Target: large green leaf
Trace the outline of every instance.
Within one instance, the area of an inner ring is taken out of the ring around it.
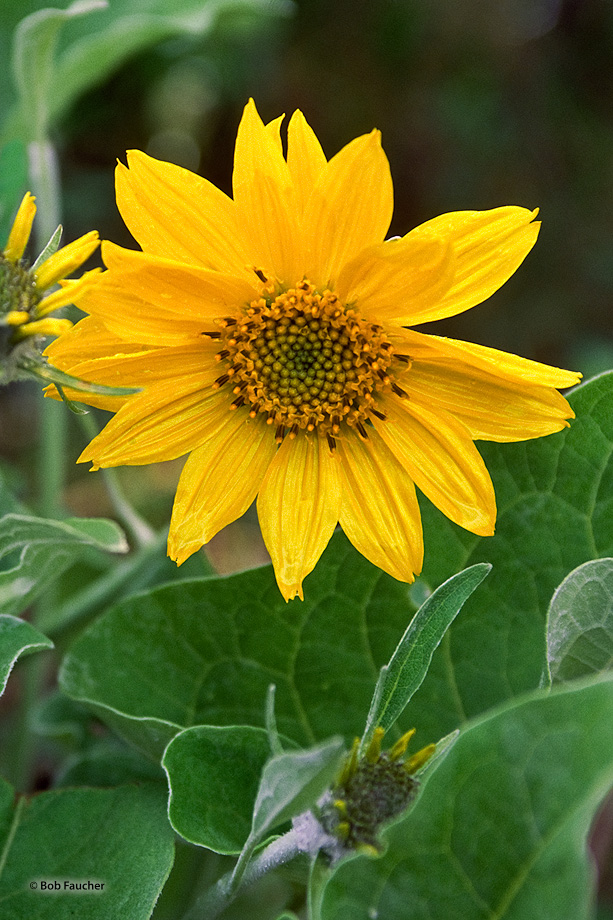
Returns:
[[[388,662],[415,611],[414,589],[393,580],[363,559],[338,532],[305,584],[305,600],[283,604],[269,567],[220,579],[196,580],[162,588],[120,604],[96,623],[74,644],[64,664],[62,682],[67,694],[91,705],[106,722],[157,757],[177,731],[195,724],[262,724],[269,683],[277,685],[276,710],[280,731],[304,747],[338,733],[348,739],[361,734],[380,667]],[[486,445],[499,500],[497,536],[480,539],[454,526],[430,507],[424,509],[426,533],[426,579],[434,586],[468,564],[492,562],[493,572],[471,597],[434,654],[429,673],[412,699],[406,727],[418,726],[420,743],[432,742],[501,701],[539,685],[545,661],[545,616],[552,594],[569,571],[596,554],[609,555],[613,547],[613,463],[613,374],[604,375],[576,391],[572,398],[578,417],[566,432],[524,444]]]
[[[560,682],[610,669],[613,665],[613,559],[608,558],[588,562],[571,572],[555,593],[550,604],[547,623],[547,646],[549,671],[552,680]]]
[[[342,534],[337,532],[319,566],[306,583],[306,601],[283,602],[270,566],[224,578],[192,580],[166,586],[123,602],[98,620],[74,643],[64,661],[60,679],[65,693],[92,706],[99,716],[133,742],[159,758],[167,742],[180,730],[193,725],[242,723],[264,726],[269,684],[276,684],[275,710],[279,731],[304,747],[337,734],[351,740],[362,731],[380,666],[388,661],[415,610],[409,599],[409,587],[382,573],[352,549]]]
[[[82,920],[118,920],[121,916],[133,920],[147,920],[171,868],[173,859],[173,832],[167,820],[163,787],[157,785],[123,786],[112,789],[77,788],[45,792],[28,799],[20,798],[13,808],[11,788],[4,783],[0,789],[0,851],[3,855],[0,871],[0,914],[4,920],[57,920],[74,916]],[[103,884],[102,889],[83,891],[65,889],[65,883],[88,882]],[[43,890],[43,883],[57,882],[59,889]]]
[[[36,651],[53,648],[53,642],[36,629],[28,622],[9,615],[0,614],[0,695],[4,692],[9,675],[15,663],[20,656],[31,654]]]
[[[428,503],[423,503],[426,556],[423,576],[432,588],[465,566],[485,561],[493,564],[492,574],[468,600],[433,657],[429,673],[410,703],[414,720],[431,738],[451,730],[463,721],[511,697],[538,686],[546,665],[545,620],[552,595],[568,573],[591,558],[613,556],[613,373],[606,373],[574,390],[569,399],[577,416],[563,433],[516,444],[479,443],[495,486],[498,508],[495,537],[479,538],[450,523]]]
[[[125,553],[129,548],[122,531],[114,522],[103,519],[70,519],[59,521],[16,514],[7,514],[0,521],[0,560],[12,553],[19,553],[18,561],[9,568],[0,572],[0,613],[15,614],[22,611],[84,551],[93,548],[113,553]]]
[[[584,843],[595,810],[613,782],[613,681],[602,681],[555,690],[549,695],[544,690],[509,705],[469,726],[428,781],[414,810],[387,832],[388,850],[381,859],[356,858],[340,865],[324,892],[321,916],[323,920],[470,920],[587,920],[591,915],[594,872]]]

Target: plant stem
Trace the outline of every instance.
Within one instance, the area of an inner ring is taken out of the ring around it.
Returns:
[[[67,435],[67,418],[64,406],[52,403],[49,399],[44,402],[41,392],[40,405],[40,439],[38,479],[40,515],[51,517],[57,514],[61,506],[61,496],[64,484],[64,466]],[[32,189],[37,198],[37,213],[34,225],[34,239],[37,253],[42,250],[61,221],[61,197],[59,171],[54,147],[45,137],[31,142],[28,147],[29,174]]]
[[[110,500],[117,518],[137,547],[143,547],[156,542],[156,534],[149,525],[136,511],[125,495],[115,469],[106,468],[100,470],[108,496]],[[91,413],[78,416],[87,438],[91,440],[99,433]]]
[[[293,829],[275,840],[260,853],[247,867],[237,888],[232,889],[231,884],[235,871],[228,872],[211,888],[202,895],[184,916],[182,920],[216,920],[244,888],[255,882],[268,872],[291,860],[302,852],[298,844],[297,835]]]
[[[8,768],[8,778],[18,791],[30,793],[34,777],[37,743],[31,729],[30,720],[31,712],[39,697],[48,663],[48,657],[38,653],[29,657],[19,664],[20,678],[20,697],[15,719],[12,729],[13,737]]]
[[[154,541],[139,548],[126,560],[112,565],[110,569],[93,582],[62,604],[55,607],[38,624],[39,628],[55,642],[71,629],[87,620],[101,609],[111,604],[123,593],[123,589],[127,586],[133,591],[141,590],[154,581],[161,567],[166,564],[166,558],[162,551],[167,535],[165,530],[154,536]]]
[[[67,421],[63,406],[49,405],[50,401],[43,401],[42,391],[39,397],[39,440],[37,477],[39,514],[48,517],[56,516],[61,507],[61,499],[64,483],[64,467]],[[29,791],[35,768],[36,744],[30,728],[31,711],[39,696],[47,663],[45,656],[36,654],[21,666],[21,693],[15,721],[12,760],[13,781],[18,788]],[[60,194],[59,173],[55,151],[51,143],[43,138],[32,142],[28,149],[31,188],[36,195],[38,207],[34,230],[37,250],[42,250],[60,221]],[[37,624],[47,605],[53,603],[54,589],[50,586],[44,602],[40,602],[33,608],[32,621]]]
[[[34,237],[37,254],[43,249],[61,222],[61,188],[58,161],[54,145],[46,138],[41,138],[28,143],[28,159],[29,175],[32,191],[37,196],[37,212],[34,227]]]

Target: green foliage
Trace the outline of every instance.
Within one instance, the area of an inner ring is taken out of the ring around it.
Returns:
[[[225,917],[290,920],[367,920],[492,920],[588,920],[592,915],[594,873],[584,845],[591,820],[613,777],[613,585],[613,374],[605,374],[571,394],[577,417],[566,432],[529,443],[480,445],[496,487],[499,520],[494,538],[479,538],[457,528],[423,500],[426,558],[423,576],[414,587],[399,584],[367,563],[338,532],[305,587],[306,602],[283,603],[269,567],[224,578],[188,578],[172,570],[172,583],[129,598],[129,593],[166,576],[158,544],[143,548],[115,566],[108,556],[128,550],[122,533],[111,521],[36,519],[0,484],[0,690],[18,659],[54,646],[62,659],[61,686],[44,703],[31,707],[51,656],[35,656],[13,675],[3,704],[15,692],[21,710],[0,739],[10,761],[27,764],[30,729],[41,739],[41,783],[53,789],[15,800],[13,789],[0,778],[0,913],[4,920],[149,918],[163,888],[160,918],[191,920],[204,890],[229,892],[249,875],[251,853],[298,812],[309,809],[333,781],[344,746],[365,727],[364,743],[378,724],[392,736],[416,724],[421,743],[436,742],[435,754],[417,774],[421,789],[415,805],[384,832],[388,850],[377,860],[353,855],[330,868],[321,857],[312,864],[309,883],[304,858],[226,908]],[[39,168],[49,140],[78,100],[147,49],[171,39],[153,65],[183,42],[207,72],[203,90],[227,103],[230,81],[194,37],[210,36],[227,13],[278,14],[290,4],[265,0],[82,0],[63,10],[4,0],[3,22],[16,24],[11,61],[15,87],[8,86],[9,68],[0,73],[0,246],[4,241],[27,180],[28,144],[36,141]],[[453,204],[462,162],[471,161],[480,181],[471,206],[500,183],[481,179],[487,159],[515,163],[510,186],[521,189],[521,156],[491,156],[525,137],[520,116],[501,118],[500,97],[525,97],[473,67],[461,79],[459,58],[434,88],[418,79],[408,95],[396,78],[408,58],[419,59],[421,38],[435,25],[430,12],[387,3],[352,11],[351,55],[343,55],[341,37],[317,44],[325,3],[300,4],[298,35],[317,74],[331,63],[358,61],[365,86],[378,66],[389,68],[403,113],[417,110],[423,134],[415,141],[420,167],[411,181],[428,186],[421,149],[432,149],[422,99],[446,147],[430,202],[398,187],[426,215]],[[562,278],[576,275],[575,250],[586,249],[583,271],[596,302],[610,303],[610,261],[603,234],[582,234],[599,194],[593,166],[608,148],[593,119],[583,118],[577,138],[589,181],[565,183],[578,198],[573,209],[560,197],[561,261],[573,250],[563,272],[550,271],[550,301],[557,307]],[[474,29],[483,48],[488,27],[518,55],[544,27],[510,6],[503,17]],[[334,105],[358,122],[355,132],[342,123],[328,150],[372,125],[372,99],[355,106],[355,70],[344,98],[341,71],[333,71]],[[104,881],[103,893],[43,892],[31,883]],[[167,886],[175,831],[188,858]],[[407,121],[393,118],[394,92],[390,92],[389,151]],[[476,26],[464,1],[450,34]],[[291,53],[293,86],[307,87],[300,55]],[[513,345],[527,315],[537,312],[529,299],[512,324]],[[446,154],[474,140],[480,153],[475,158]],[[270,84],[271,64],[257,48],[257,69]],[[238,869],[228,883],[226,854],[239,854]],[[560,105],[557,84],[551,77],[542,94]],[[540,149],[529,153],[539,163],[566,143]],[[35,601],[34,625],[16,617]],[[41,219],[52,195],[38,187]],[[573,17],[565,16],[561,35],[570,42]],[[8,37],[0,29],[0,51],[8,62]],[[315,119],[337,125],[315,102]],[[78,636],[78,629],[102,609],[103,614]]]
[[[612,669],[613,661],[613,559],[608,558],[585,563],[569,574],[554,594],[549,608],[547,624],[547,647],[549,672],[553,681],[562,682]]]
[[[342,534],[337,533],[307,585],[305,602],[284,603],[269,566],[220,579],[196,579],[166,586],[128,600],[109,611],[76,640],[65,659],[60,677],[63,690],[75,699],[92,704],[98,715],[133,742],[156,757],[179,729],[200,724],[235,724],[241,719],[249,724],[263,726],[268,685],[276,683],[276,718],[280,732],[304,746],[340,733],[349,741],[361,733],[380,666],[387,662],[415,609],[408,597],[408,587],[381,573],[352,549]]]
[[[70,519],[58,521],[11,513],[0,519],[0,561],[11,554],[19,553],[18,561],[0,572],[0,612],[4,614],[16,614],[21,612],[55,580],[59,574],[75,562],[79,555],[94,548],[111,553],[126,553],[128,546],[122,531],[113,521],[101,519]]]
[[[425,501],[422,505],[426,554],[423,577],[432,587],[469,565],[486,561],[493,566],[491,575],[469,600],[434,656],[428,675],[410,703],[413,720],[434,738],[511,697],[538,686],[546,663],[545,622],[551,596],[568,573],[588,560],[613,554],[613,373],[605,374],[577,388],[568,398],[577,416],[566,431],[533,441],[511,444],[479,444],[495,485],[498,513],[495,537],[479,538],[453,525]]]
[[[104,0],[78,0],[64,10],[52,8],[42,9],[21,20],[16,30],[13,43],[13,75],[18,94],[23,120],[29,127],[28,135],[24,139],[28,141],[46,136],[51,120],[51,98],[56,77],[55,68],[55,52],[60,29],[64,23],[72,17],[90,13],[105,6]]]
[[[27,184],[27,157],[25,144],[20,139],[13,139],[0,146],[0,249],[5,247],[20,198]]]
[[[198,726],[182,732],[171,741],[164,755],[163,763],[168,775],[170,791],[169,818],[176,831],[187,840],[220,853],[239,853],[248,837],[261,773],[270,753],[267,735],[263,729],[247,726]]]
[[[266,763],[262,772],[261,781],[253,808],[253,823],[248,843],[252,846],[262,840],[265,835],[282,823],[309,809],[332,783],[339,769],[344,747],[342,739],[334,739],[308,750],[287,752],[275,756]]]
[[[13,71],[18,100],[7,120],[6,135],[24,135],[26,140],[40,137],[63,116],[81,95],[107,78],[127,60],[146,49],[166,39],[183,35],[200,36],[212,29],[220,15],[231,10],[246,10],[265,15],[277,15],[284,7],[278,0],[269,3],[259,0],[180,0],[170,6],[163,0],[149,0],[145,5],[139,0],[77,0],[65,9],[47,8],[39,10],[19,22],[13,41]],[[85,22],[80,26],[70,21],[85,14]]]
[[[20,798],[13,807],[13,791],[4,782],[0,789],[0,870],[0,899],[3,920],[22,920],[32,917],[48,920],[76,916],[83,920],[115,920],[119,917],[141,920],[148,918],[170,871],[173,859],[173,834],[166,817],[165,797],[159,785],[122,786],[112,789],[65,789],[43,793],[30,799]],[[88,881],[105,884],[102,890],[81,892],[64,888],[64,884]],[[60,890],[43,890],[42,883],[53,881],[60,885]]]
[[[585,848],[585,839],[594,811],[613,782],[613,681],[598,681],[548,693],[541,691],[509,704],[466,728],[440,767],[431,775],[414,810],[387,833],[388,850],[380,860],[359,857],[340,866],[328,884],[323,897],[321,920],[406,920],[460,920],[497,917],[503,920],[586,920],[590,915],[593,892],[593,868]]]
[[[36,651],[53,648],[53,643],[49,639],[27,622],[6,614],[0,614],[0,695],[4,692],[8,678],[13,666],[19,657],[30,654]]]
[[[4,0],[1,36],[12,20],[15,24],[11,45],[11,70],[7,66],[0,76],[0,246],[4,244],[17,206],[28,185],[26,146],[31,141],[43,141],[83,94],[107,79],[131,58],[165,40],[186,36],[194,38],[209,34],[225,14],[241,12],[260,18],[275,17],[288,10],[288,5],[281,0],[176,0],[170,9],[166,0],[77,0],[64,9],[49,7],[36,10],[24,18],[23,3]],[[8,50],[1,42],[0,49],[8,60]]]
[[[388,664],[382,667],[375,689],[362,741],[362,750],[367,744],[375,728],[380,727],[387,731],[396,721],[425,677],[434,652],[465,601],[489,573],[490,567],[484,563],[458,573],[443,584],[426,600],[412,620]]]

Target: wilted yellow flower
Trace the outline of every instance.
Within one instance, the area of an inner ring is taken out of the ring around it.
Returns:
[[[179,564],[245,511],[257,496],[260,526],[284,597],[302,596],[302,580],[314,567],[338,521],[359,552],[396,578],[410,582],[422,566],[423,540],[415,484],[453,521],[477,534],[492,534],[496,515],[494,487],[472,439],[515,441],[560,431],[574,413],[555,388],[574,385],[580,376],[481,346],[413,331],[404,327],[457,314],[485,300],[511,276],[536,242],[535,213],[519,207],[451,213],[431,220],[399,239],[384,240],[392,216],[393,194],[389,168],[377,131],[353,140],[329,161],[300,111],[293,114],[288,127],[287,160],[283,154],[279,118],[265,126],[250,100],[237,131],[232,200],[202,177],[134,150],[117,170],[117,206],[143,252],[102,244],[107,271],[80,304],[90,315],[48,348],[49,361],[74,375],[106,384],[141,387],[143,391],[126,399],[86,398],[117,413],[79,458],[100,467],[161,461],[189,454],[178,485],[169,535],[169,553]]]
[[[51,313],[70,303],[74,303],[85,291],[96,271],[85,273],[79,280],[65,280],[67,275],[80,268],[99,245],[98,233],[92,231],[60,249],[40,258],[32,266],[23,263],[22,259],[29,239],[36,210],[35,199],[29,192],[23,198],[4,249],[0,251],[0,326],[8,327],[12,342],[16,343],[32,335],[57,335],[72,327],[72,323],[67,319],[52,317]],[[57,284],[61,287],[51,293],[46,292]]]

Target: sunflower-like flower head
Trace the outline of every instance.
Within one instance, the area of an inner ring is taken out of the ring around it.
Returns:
[[[237,131],[232,200],[202,177],[134,150],[116,171],[117,205],[142,252],[102,244],[107,271],[80,304],[90,315],[48,348],[49,361],[82,379],[142,388],[135,397],[86,399],[116,414],[79,458],[97,467],[149,463],[189,454],[177,490],[169,537],[169,553],[179,564],[257,500],[261,528],[284,598],[302,597],[302,580],[314,567],[338,521],[359,552],[396,578],[411,582],[422,566],[423,544],[416,485],[453,521],[479,535],[493,534],[496,512],[493,485],[473,440],[516,441],[562,430],[574,413],[556,389],[577,383],[579,375],[480,346],[418,332],[405,327],[457,314],[485,300],[513,274],[537,240],[535,213],[520,207],[450,213],[429,221],[401,238],[385,240],[394,205],[391,177],[378,130],[354,140],[329,161],[300,111],[289,120],[286,158],[280,135],[281,118],[265,125],[250,100]]]
[[[408,731],[388,751],[382,751],[381,744],[385,733],[382,728],[376,728],[363,756],[359,755],[360,740],[356,739],[333,789],[325,795],[318,808],[320,822],[323,828],[336,839],[330,849],[334,861],[354,849],[366,854],[377,855],[382,849],[379,835],[382,828],[408,808],[417,795],[419,782],[415,774],[430,760],[437,746],[431,743],[405,760],[405,755],[409,742],[415,733],[415,729]]]
[[[12,379],[21,365],[28,366],[30,357],[38,354],[33,344],[37,337],[56,336],[71,328],[72,324],[68,319],[51,316],[53,312],[81,298],[98,271],[86,272],[79,280],[66,280],[66,276],[81,267],[99,245],[98,232],[92,231],[58,250],[55,244],[59,234],[33,265],[29,265],[23,258],[29,239],[36,210],[35,199],[28,191],[22,200],[4,249],[0,251],[0,383]]]

